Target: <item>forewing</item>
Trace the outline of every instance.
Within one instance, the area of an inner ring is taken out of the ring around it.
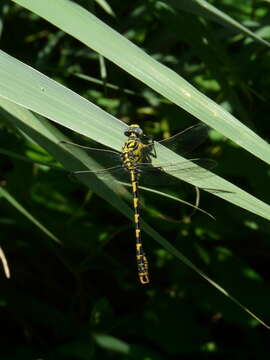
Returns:
[[[208,136],[209,127],[202,123],[190,127],[180,132],[169,138],[157,142],[160,144],[181,155],[187,154],[196,148],[206,140]]]
[[[96,165],[93,165],[92,171],[96,171],[103,168],[105,169],[114,167],[121,166],[121,160],[120,153],[118,152],[106,149],[97,148],[89,147],[66,141],[62,141],[61,143],[66,145],[72,148],[73,147],[77,147],[85,150],[89,156],[90,157],[96,162]]]
[[[94,175],[103,180],[117,181],[126,183],[130,184],[130,176],[128,172],[121,166],[115,166],[115,167],[99,169],[97,170],[88,170],[76,171],[71,174],[76,177],[77,176],[83,177],[84,176]]]
[[[214,160],[208,159],[203,159],[192,159],[188,161],[179,162],[173,163],[162,163],[153,165],[151,164],[142,164],[138,165],[138,169],[140,172],[140,176],[139,183],[142,185],[164,185],[166,186],[171,184],[178,183],[180,179],[175,176],[183,176],[185,180],[192,179],[199,179],[211,176],[211,172],[206,171],[214,168],[217,164]]]

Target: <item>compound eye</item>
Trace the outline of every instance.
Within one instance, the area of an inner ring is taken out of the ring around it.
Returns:
[[[136,130],[135,131],[138,136],[140,136],[144,133],[143,132],[141,128],[136,128]]]
[[[134,135],[135,133],[137,137],[141,137],[143,134],[143,132],[141,128],[139,128],[136,124],[136,128],[135,126],[130,126],[126,131],[125,129],[124,134],[125,136],[129,136],[133,133]]]

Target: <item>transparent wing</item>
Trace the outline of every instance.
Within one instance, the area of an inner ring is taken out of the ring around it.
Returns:
[[[192,179],[199,179],[199,178],[211,176],[211,174],[205,170],[214,168],[217,164],[214,160],[208,159],[190,159],[192,160],[172,163],[167,162],[153,165],[150,161],[150,163],[137,164],[137,168],[139,172],[139,181],[141,185],[166,185],[179,182],[179,179],[174,176],[184,174],[185,180]],[[116,181],[130,183],[130,175],[124,168],[122,165],[120,154],[119,152],[103,149],[87,147],[70,142],[64,142],[61,143],[78,147],[86,150],[89,155],[98,163],[97,168],[93,168],[90,170],[77,171],[72,174],[74,175],[87,176],[87,174],[94,174],[103,179],[107,179],[113,176]],[[192,127],[168,139],[159,142],[164,145],[176,146],[189,151],[196,146],[198,146],[207,136],[207,127],[203,124],[192,126]],[[194,140],[191,146],[190,144],[190,140]],[[173,175],[169,175],[167,172],[171,173]]]
[[[186,179],[190,178],[197,179],[211,176],[211,174],[205,170],[214,168],[217,164],[214,160],[208,159],[191,159],[190,161],[186,161],[173,163],[161,163],[154,166],[150,163],[140,164],[137,165],[137,169],[139,174],[139,183],[142,185],[166,185],[179,182],[179,179],[174,176],[184,174]],[[125,182],[130,183],[130,176],[128,171],[121,165],[102,169],[92,170],[74,171],[74,175],[94,174],[102,179],[106,179],[113,176],[116,181]],[[168,174],[167,171],[173,174],[172,175]]]
[[[191,159],[187,161],[172,163],[161,163],[151,167],[151,164],[140,164],[138,167],[139,171],[141,171],[141,175],[139,179],[139,185],[144,186],[152,186],[160,185],[165,187],[176,184],[179,184],[180,179],[175,176],[179,175],[183,175],[185,180],[207,179],[212,176],[212,172],[206,171],[217,167],[217,162],[211,159],[203,158],[198,158],[196,159]],[[200,188],[213,194],[226,193],[233,193],[226,190],[221,189],[207,188]],[[167,170],[171,175],[166,172]]]
[[[208,159],[198,158],[187,161],[172,163],[162,163],[153,165],[148,163],[146,164],[139,164],[137,167],[141,175],[139,181],[141,185],[164,185],[166,186],[172,184],[179,183],[179,179],[175,176],[179,175],[183,175],[186,180],[190,179],[198,179],[210,177],[212,174],[205,170],[212,169],[218,165],[214,160]],[[171,173],[172,175],[168,174],[167,172]]]
[[[120,153],[115,151],[105,149],[95,148],[84,146],[71,142],[65,141],[61,141],[62,144],[66,144],[67,145],[77,147],[86,150],[87,154],[95,161],[100,165],[100,168],[104,168],[104,170],[107,168],[111,168],[119,166],[121,166],[121,160]],[[94,171],[98,171],[98,167],[97,169],[93,169]]]
[[[96,170],[88,170],[76,171],[71,174],[74,175],[86,176],[90,174],[98,176],[101,179],[105,180],[109,180],[111,181],[113,176],[113,180],[116,181],[127,183],[129,184],[130,182],[130,177],[129,173],[125,170],[123,166],[115,166],[113,167]]]
[[[141,164],[137,166],[139,173],[139,185],[144,186],[158,185],[166,187],[175,184],[179,184],[180,179],[165,172],[168,171],[175,175],[179,175],[184,174],[186,180],[191,179],[198,179],[210,177],[212,174],[206,171],[215,167],[217,164],[214,160],[208,159],[191,159],[190,161],[186,161],[174,163],[161,163],[154,167],[151,163]],[[123,183],[130,184],[130,174],[126,171],[122,165],[96,170],[90,170],[76,171],[71,174],[72,175],[88,176],[89,174],[93,174],[104,180],[114,180]],[[221,193],[230,193],[230,192],[222,189],[202,188],[202,189],[214,194]]]
[[[181,155],[183,155],[190,152],[196,148],[206,140],[208,136],[209,127],[206,125],[201,123],[190,127],[180,132],[169,138],[157,142],[160,144]]]

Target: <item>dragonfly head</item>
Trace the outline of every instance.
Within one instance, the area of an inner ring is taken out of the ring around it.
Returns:
[[[139,138],[143,135],[143,131],[142,130],[139,126],[140,125],[134,124],[133,124],[129,126],[127,130],[125,130],[124,134],[128,137],[132,136],[138,138]]]

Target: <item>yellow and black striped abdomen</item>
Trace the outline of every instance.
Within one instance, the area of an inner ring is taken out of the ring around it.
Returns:
[[[143,284],[149,283],[148,262],[143,249],[141,239],[140,215],[139,210],[139,206],[138,185],[138,181],[137,177],[136,170],[131,170],[130,173],[132,189],[133,198],[134,214],[135,229],[136,243],[136,254],[138,273],[140,281]]]
[[[139,206],[138,182],[139,178],[139,171],[136,166],[136,165],[144,161],[143,150],[145,145],[141,143],[137,138],[130,137],[124,145],[122,149],[122,159],[124,168],[129,172],[132,188],[133,201],[134,211],[135,233],[136,239],[136,254],[138,273],[140,281],[143,285],[149,283],[148,262],[143,249],[142,245]]]

